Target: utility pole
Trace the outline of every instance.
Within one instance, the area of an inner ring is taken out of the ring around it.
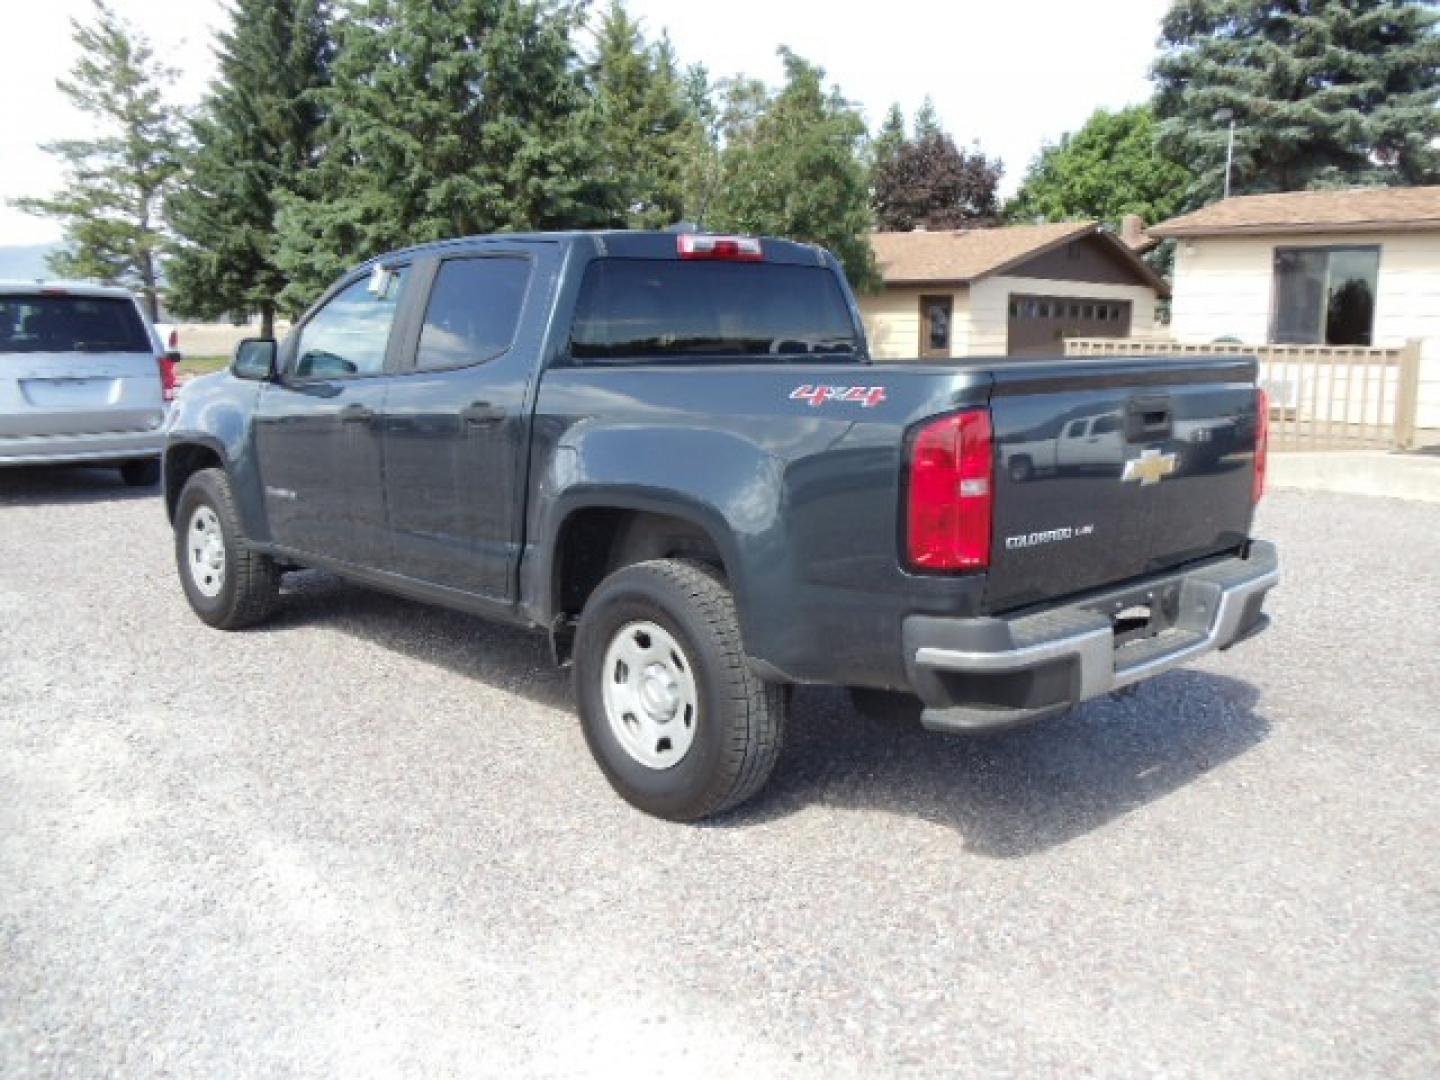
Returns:
[[[1232,170],[1235,133],[1235,116],[1233,110],[1223,107],[1214,114],[1214,119],[1218,122],[1228,122],[1228,136],[1226,160],[1224,178],[1224,198],[1229,199],[1231,192],[1231,176]]]

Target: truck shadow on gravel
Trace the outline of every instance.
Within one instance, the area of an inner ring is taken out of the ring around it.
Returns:
[[[159,498],[160,486],[132,487],[126,485],[116,467],[40,466],[7,466],[0,469],[0,508],[11,506],[35,507],[66,504],[81,504],[114,501],[127,501]]]
[[[1256,712],[1259,692],[1247,682],[1186,668],[1159,676],[1128,696],[1091,702],[1063,716],[1005,733],[967,737],[933,734],[913,719],[874,720],[855,713],[843,691],[802,688],[793,699],[786,751],[767,789],[757,801],[716,823],[733,827],[773,820],[814,805],[918,817],[959,831],[969,851],[995,858],[1020,858],[1068,842],[1178,790],[1259,745],[1269,736],[1269,722]]]
[[[1143,684],[1132,695],[1089,703],[1068,715],[1011,732],[967,738],[928,733],[912,719],[870,719],[853,710],[843,689],[798,688],[793,696],[785,752],[768,786],[751,802],[703,827],[731,829],[769,824],[813,806],[918,817],[957,830],[969,851],[993,858],[1020,858],[1066,843],[1180,789],[1264,742],[1270,726],[1255,710],[1259,694],[1250,684],[1204,671],[1183,668]],[[562,723],[576,723],[568,672],[554,669],[544,637],[473,617],[386,596],[318,572],[287,575],[283,607],[260,632],[283,633],[298,626],[330,625],[356,637],[563,712]]]

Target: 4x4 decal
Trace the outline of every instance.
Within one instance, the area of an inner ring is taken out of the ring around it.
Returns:
[[[819,407],[829,402],[858,403],[863,408],[869,408],[883,402],[886,398],[885,388],[881,386],[837,386],[804,384],[796,387],[789,395],[790,400],[806,400],[811,407]]]

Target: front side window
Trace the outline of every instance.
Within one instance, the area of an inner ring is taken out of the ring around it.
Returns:
[[[1372,247],[1296,247],[1275,249],[1271,341],[1278,344],[1372,345],[1380,248]]]
[[[298,378],[330,379],[373,375],[383,372],[390,331],[404,283],[404,271],[394,271],[379,283],[383,287],[376,292],[376,279],[367,277],[352,283],[326,303],[302,328],[297,348],[294,375]]]
[[[513,342],[530,277],[530,261],[520,257],[485,257],[446,260],[440,265],[428,303],[417,352],[418,369],[443,369],[484,362],[506,352]]]
[[[154,348],[133,301],[117,297],[90,297],[57,293],[29,295],[0,295],[0,353],[152,353]]]

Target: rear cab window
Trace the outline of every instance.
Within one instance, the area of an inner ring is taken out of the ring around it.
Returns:
[[[836,274],[826,267],[773,263],[599,257],[589,265],[583,278],[570,340],[571,358],[590,363],[675,363],[764,358],[840,360],[859,357],[864,347]]]
[[[124,297],[98,297],[57,293],[0,295],[0,353],[153,353],[154,348],[134,302]]]

